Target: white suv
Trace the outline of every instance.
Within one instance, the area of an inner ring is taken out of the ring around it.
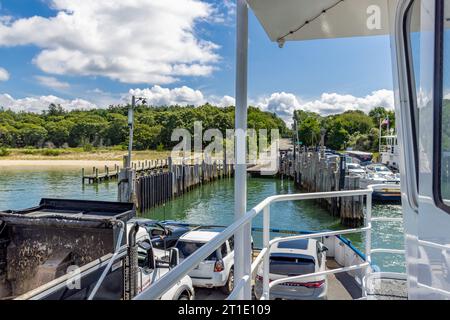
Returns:
[[[229,294],[233,291],[234,281],[234,239],[232,236],[219,248],[193,270],[189,274],[193,282],[193,286],[207,288],[215,288],[220,287],[225,294]],[[178,241],[176,245],[181,261],[187,258],[206,243],[211,240],[220,233],[224,229],[216,228],[204,228],[194,230],[183,235]]]

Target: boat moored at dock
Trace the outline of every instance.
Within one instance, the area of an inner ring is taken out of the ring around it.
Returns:
[[[399,189],[395,188],[389,187],[389,185],[400,185],[400,178],[398,174],[395,174],[388,168],[383,164],[372,164],[365,167],[366,173],[360,176],[360,188],[364,189],[372,185],[388,185],[384,188],[381,188],[373,192],[373,199],[378,201],[387,202],[401,202],[401,194]]]

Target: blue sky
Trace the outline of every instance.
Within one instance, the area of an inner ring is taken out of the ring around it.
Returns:
[[[141,0],[150,10],[141,16],[126,13],[127,8],[119,10],[91,8],[92,1],[80,0],[78,4],[72,4],[67,0],[0,0],[0,68],[9,75],[0,79],[0,105],[10,103],[12,107],[39,111],[48,100],[48,96],[56,97],[68,107],[77,107],[76,99],[82,99],[82,106],[93,105],[104,108],[108,103],[121,103],[131,89],[139,89],[139,93],[151,96],[149,100],[157,104],[171,102],[193,104],[209,101],[218,104],[229,102],[234,93],[235,27],[233,1],[207,1],[208,5],[201,4],[199,0]],[[250,102],[287,118],[292,110],[300,108],[326,113],[354,108],[368,109],[379,104],[392,107],[392,81],[389,38],[384,36],[361,38],[288,42],[282,50],[270,40],[254,16],[250,11],[249,94]],[[91,43],[89,26],[80,19],[73,19],[80,29],[73,31],[64,19],[54,19],[61,12],[68,16],[106,16],[98,20],[99,25],[115,19],[117,29],[108,32],[109,25],[94,35],[99,38]],[[114,38],[122,30],[122,21],[127,21],[123,28],[131,33],[129,37]],[[172,7],[185,5],[186,9],[173,13]],[[167,32],[167,37],[158,42],[152,40]],[[189,25],[188,30],[180,31],[174,19],[184,28]],[[95,46],[104,41],[108,50]],[[122,57],[127,61],[117,63],[115,57]],[[190,40],[180,40],[180,36],[189,36]],[[127,1],[111,1],[125,5]],[[137,46],[126,50],[130,43]],[[166,52],[159,47],[168,46]],[[165,9],[168,13],[158,16]],[[139,51],[150,53],[139,55]],[[151,9],[154,4],[159,10]],[[102,55],[108,55],[103,61]]]

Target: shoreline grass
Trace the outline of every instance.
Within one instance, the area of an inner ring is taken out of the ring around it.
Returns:
[[[116,147],[106,147],[104,148],[95,148],[89,151],[86,151],[82,148],[51,149],[45,148],[37,149],[39,148],[4,149],[0,155],[0,161],[3,160],[82,160],[105,161],[123,161],[123,156],[127,154],[127,151]],[[170,151],[148,150],[141,151],[133,151],[133,160],[148,160],[165,159],[170,155]]]

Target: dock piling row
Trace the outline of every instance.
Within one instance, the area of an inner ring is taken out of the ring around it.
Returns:
[[[224,160],[207,161],[183,161],[176,165],[171,157],[165,160],[147,161],[139,163],[130,170],[123,169],[119,179],[119,201],[132,200],[130,192],[135,194],[134,201],[140,212],[144,212],[148,210],[163,204],[194,189],[199,186],[221,179],[233,177],[234,169],[233,165],[229,164]],[[128,187],[120,187],[121,184],[128,185],[129,180],[133,181],[132,190]],[[130,178],[130,171],[134,172],[135,178]]]
[[[286,155],[280,159],[280,175],[294,179],[295,183],[302,191],[310,193],[319,192],[328,192],[346,190],[353,190],[360,189],[359,184],[359,177],[349,176],[345,176],[345,165],[342,164],[341,158],[334,158],[328,159],[322,155],[320,151],[313,151],[303,150],[302,152],[298,152],[294,155]],[[357,227],[361,226],[364,220],[364,214],[363,210],[364,204],[364,199],[360,196],[352,197],[321,199],[316,201],[332,215],[340,218],[342,224],[349,227]]]

